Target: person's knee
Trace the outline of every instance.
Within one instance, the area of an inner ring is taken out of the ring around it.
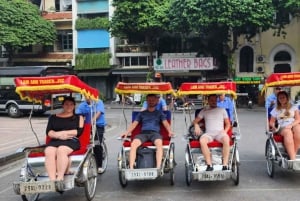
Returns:
[[[134,139],[131,144],[131,149],[136,149],[142,144],[140,140],[138,139]]]
[[[46,147],[46,150],[45,148],[44,152],[46,156],[55,156],[56,155],[56,151],[57,149],[53,147]]]
[[[229,136],[228,135],[224,135],[222,139],[222,143],[225,145],[229,145],[230,141]]]
[[[157,139],[154,141],[154,145],[157,147],[161,148],[162,146],[162,140],[161,139]]]
[[[65,146],[59,146],[57,149],[57,155],[61,155],[59,156],[64,155],[68,155],[72,153],[74,151],[70,148]]]
[[[207,145],[209,141],[207,137],[205,136],[201,136],[203,137],[200,137],[199,141],[201,145]]]

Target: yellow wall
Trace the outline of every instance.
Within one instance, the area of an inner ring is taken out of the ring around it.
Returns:
[[[276,51],[285,50],[284,48],[288,48],[288,52],[290,53],[292,58],[291,65],[291,72],[300,72],[300,20],[294,18],[288,26],[283,30],[287,33],[284,38],[283,35],[278,36],[273,36],[275,30],[270,30],[259,34],[252,39],[252,42],[246,41],[242,35],[239,39],[239,44],[238,49],[235,53],[233,57],[234,62],[234,66],[232,66],[236,68],[236,75],[241,77],[246,76],[256,76],[267,77],[273,72],[274,68],[274,55]],[[238,73],[239,65],[239,57],[240,49],[246,45],[248,45],[252,47],[254,51],[254,72],[244,73]],[[264,63],[256,63],[256,55],[264,55],[266,59]],[[295,96],[300,89],[300,87],[293,87],[291,90],[291,96],[293,100]],[[257,73],[256,68],[261,65],[264,69],[264,73]]]

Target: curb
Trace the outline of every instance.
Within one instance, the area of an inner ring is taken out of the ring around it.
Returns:
[[[18,160],[23,159],[25,158],[25,154],[22,152],[17,152],[19,153],[14,153],[0,158],[0,167],[2,167],[13,162]]]

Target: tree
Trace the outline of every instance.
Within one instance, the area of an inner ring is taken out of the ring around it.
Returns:
[[[166,29],[166,23],[168,20],[167,15],[170,4],[170,0],[114,0],[112,5],[116,8],[113,16],[111,20],[110,32],[114,36],[122,38],[127,38],[131,43],[138,42],[144,42],[149,46],[149,51],[152,55],[153,49],[157,43],[157,39],[163,34]],[[150,64],[152,64],[152,56],[150,58]]]
[[[39,11],[37,6],[27,1],[23,0],[0,0],[0,16],[1,14],[0,23],[0,45],[4,46],[9,56],[9,64],[16,50],[32,45],[40,44],[47,45],[52,45],[56,38],[56,31],[53,23],[42,18]]]

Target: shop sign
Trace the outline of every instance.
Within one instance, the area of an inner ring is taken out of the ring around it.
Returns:
[[[214,70],[213,57],[200,57],[198,58],[162,58],[154,59],[154,70],[157,71],[178,71],[197,70]]]
[[[237,83],[235,84],[260,84],[261,82],[261,77],[236,77],[232,80],[235,82]]]

